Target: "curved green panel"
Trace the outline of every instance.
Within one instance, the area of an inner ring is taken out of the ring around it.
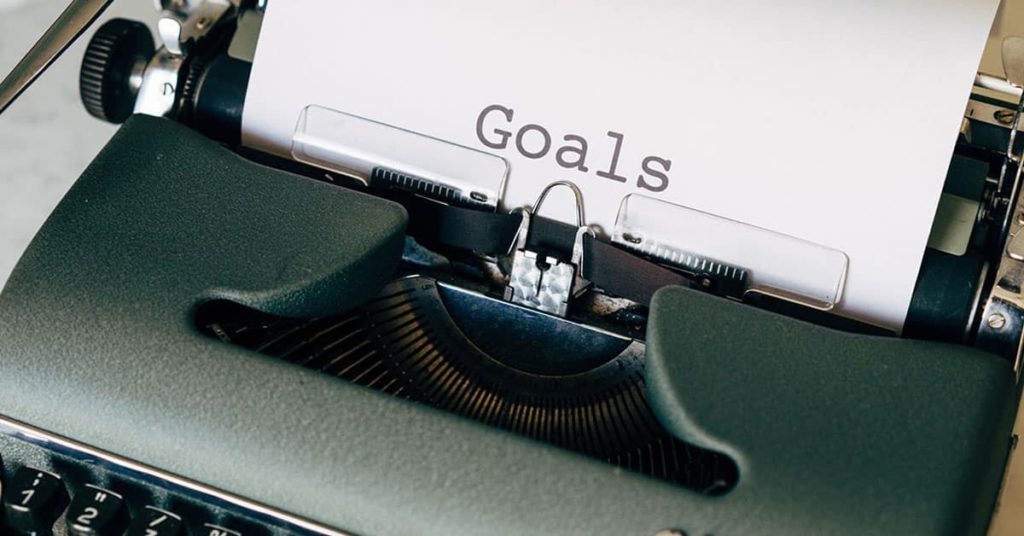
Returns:
[[[683,288],[665,288],[655,296],[648,332],[648,386],[654,411],[670,431],[682,439],[731,454],[740,466],[740,483],[726,499],[766,532],[798,534],[983,534],[991,514],[1009,446],[1016,391],[1012,371],[1004,360],[966,347],[893,338],[883,338],[837,332]]]

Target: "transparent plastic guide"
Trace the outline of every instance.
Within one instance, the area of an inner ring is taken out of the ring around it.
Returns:
[[[622,200],[612,239],[615,243],[672,264],[684,266],[696,259],[719,263],[747,271],[749,286],[747,291],[771,296],[822,310],[831,310],[841,301],[849,264],[848,256],[841,251],[779,233],[641,195],[632,194]]]
[[[360,179],[370,185],[400,188],[445,201],[495,210],[499,205],[509,171],[509,164],[504,158],[481,151],[357,116],[311,104],[301,112],[292,140],[291,154],[297,161]]]

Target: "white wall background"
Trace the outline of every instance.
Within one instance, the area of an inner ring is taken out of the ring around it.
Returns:
[[[117,128],[94,119],[85,112],[78,97],[78,70],[90,32],[62,57],[40,80],[0,117],[0,288],[4,284],[19,257],[50,212],[80,173]],[[67,4],[67,0],[0,0],[0,77],[5,76]],[[151,0],[117,0],[108,10],[103,19],[118,16],[138,19],[156,24],[156,11]]]

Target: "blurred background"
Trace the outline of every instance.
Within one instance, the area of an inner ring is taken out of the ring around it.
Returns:
[[[115,126],[94,119],[85,112],[78,95],[78,71],[91,30],[4,113],[0,115],[0,288],[4,284],[23,250],[73,182],[116,130]],[[0,0],[0,77],[6,76],[26,51],[67,5],[67,0]],[[103,18],[124,17],[145,21],[155,28],[157,13],[152,0],[116,0]]]
[[[78,69],[90,31],[0,118],[0,287],[2,287],[21,254],[59,200],[117,128],[87,116],[78,96]],[[67,0],[0,0],[0,76],[4,76],[66,6]],[[992,529],[993,536],[1024,535],[1024,456],[1017,452],[1003,503]],[[1024,34],[1024,0],[1004,0],[981,62],[981,71],[1002,75],[999,51],[1002,36]],[[157,13],[152,0],[116,0],[102,19],[125,17],[145,21],[155,28]],[[1021,433],[1024,416],[1024,410],[1018,417],[1017,434]]]

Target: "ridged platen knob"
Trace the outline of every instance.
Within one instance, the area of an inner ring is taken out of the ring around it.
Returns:
[[[79,85],[82,102],[89,113],[102,120],[117,124],[124,122],[132,113],[145,66],[154,55],[155,49],[152,35],[148,27],[140,22],[124,19],[112,19],[101,26],[88,44],[81,67]]]

